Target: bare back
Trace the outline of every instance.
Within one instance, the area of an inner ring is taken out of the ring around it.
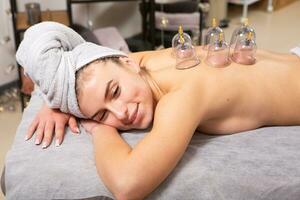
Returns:
[[[199,103],[196,109],[200,109],[204,116],[199,123],[198,129],[202,132],[216,134],[225,134],[254,129],[262,126],[273,125],[293,125],[300,124],[300,59],[293,55],[272,53],[264,51],[258,51],[256,64],[247,66],[234,63],[227,67],[223,68],[215,68],[207,66],[203,61],[196,67],[186,70],[178,70],[174,69],[175,59],[171,56],[170,49],[159,52],[144,58],[143,65],[149,70],[151,75],[161,88],[168,92],[177,91],[185,87],[193,88],[187,98],[191,98],[196,99]],[[198,52],[202,60],[206,55],[199,47]]]

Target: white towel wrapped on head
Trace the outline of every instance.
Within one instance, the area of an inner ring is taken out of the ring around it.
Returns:
[[[64,25],[54,22],[42,22],[31,27],[24,33],[24,38],[19,47],[16,54],[17,61],[24,69],[25,74],[29,76],[40,89],[44,99],[51,108],[59,108],[62,112],[69,113],[81,118],[86,118],[81,112],[78,105],[75,88],[75,74],[80,68],[93,61],[100,58],[118,56],[126,56],[126,54],[120,51],[101,46],[85,41],[80,35],[70,28]]]

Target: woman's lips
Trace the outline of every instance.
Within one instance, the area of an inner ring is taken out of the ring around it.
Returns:
[[[138,112],[139,104],[136,104],[136,106],[134,110],[129,117],[126,123],[124,124],[128,125],[132,125],[136,119]]]
[[[138,103],[135,110],[134,114],[133,114],[131,123],[132,125],[137,123],[138,120],[140,115],[139,112],[139,103]]]

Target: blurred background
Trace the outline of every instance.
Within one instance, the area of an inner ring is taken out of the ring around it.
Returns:
[[[121,1],[81,0],[1,0],[0,5],[0,128],[0,170],[2,171],[5,156],[11,145],[17,128],[22,116],[22,112],[30,98],[30,94],[33,88],[31,81],[24,76],[21,69],[17,64],[15,58],[15,52],[23,36],[24,31],[32,25],[41,21],[56,21],[67,25],[73,28],[87,40],[124,51],[128,53],[138,51],[170,47],[173,36],[177,33],[178,25],[182,25],[185,32],[191,35],[194,46],[203,44],[203,38],[211,24],[212,18],[216,18],[218,25],[224,30],[225,39],[228,43],[233,32],[245,19],[249,19],[249,25],[256,30],[257,47],[283,53],[289,53],[290,49],[300,44],[300,0],[155,0],[133,0]],[[0,200],[5,198],[0,192]]]

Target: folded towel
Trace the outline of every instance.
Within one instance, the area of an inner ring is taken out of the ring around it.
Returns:
[[[78,105],[75,88],[75,72],[87,64],[97,59],[106,57],[117,56],[127,56],[123,52],[94,44],[89,42],[86,42],[80,35],[70,28],[64,25],[54,22],[42,22],[31,27],[25,32],[23,41],[21,43],[17,51],[16,56],[18,62],[24,69],[25,74],[28,75],[39,88],[46,103],[52,108],[59,108],[62,112],[69,113],[81,118],[86,118],[81,112]]]

